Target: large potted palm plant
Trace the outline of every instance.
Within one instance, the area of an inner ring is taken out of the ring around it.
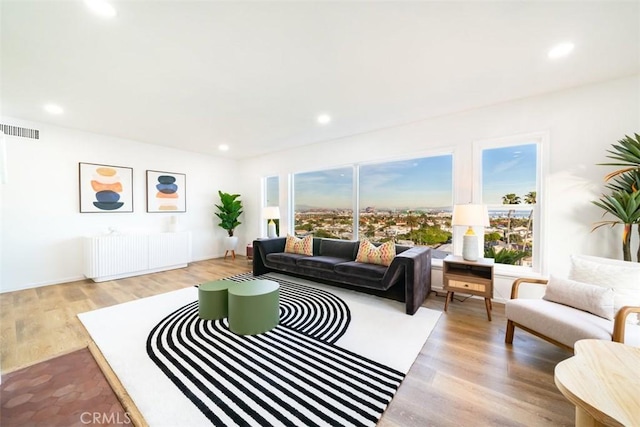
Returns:
[[[234,236],[234,231],[237,226],[241,224],[238,219],[242,212],[242,201],[237,199],[241,196],[238,194],[231,194],[218,191],[220,199],[220,204],[215,205],[218,210],[215,214],[220,220],[219,226],[228,232],[228,236],[225,242],[225,250],[230,251],[235,251],[238,240],[237,236]]]
[[[613,150],[606,150],[610,154],[606,157],[616,161],[611,163],[605,163],[601,165],[618,166],[624,167],[612,172],[605,176],[605,180],[609,182],[606,187],[613,192],[609,195],[604,195],[597,201],[592,202],[603,209],[607,213],[617,218],[616,220],[607,220],[596,223],[593,230],[605,225],[615,226],[622,223],[624,227],[622,238],[623,257],[624,261],[631,261],[631,236],[633,225],[637,224],[638,232],[640,238],[640,136],[636,133],[634,137],[626,136],[613,145]],[[640,263],[640,244],[639,242],[636,258]]]

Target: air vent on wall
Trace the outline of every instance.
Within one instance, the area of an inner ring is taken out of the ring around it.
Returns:
[[[24,128],[16,126],[8,125],[0,123],[0,130],[6,135],[22,137],[35,139],[39,139],[39,130],[33,129]]]

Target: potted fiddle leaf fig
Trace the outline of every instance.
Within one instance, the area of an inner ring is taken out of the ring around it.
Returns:
[[[242,212],[242,201],[237,199],[241,196],[238,194],[231,194],[218,191],[220,199],[220,204],[215,205],[218,210],[215,214],[220,220],[219,226],[228,232],[228,236],[225,243],[225,250],[234,251],[237,245],[238,239],[234,234],[234,229],[242,223],[238,219]]]

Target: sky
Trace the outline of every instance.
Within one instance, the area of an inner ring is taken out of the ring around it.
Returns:
[[[360,210],[370,206],[378,209],[389,208],[400,209],[435,208],[451,206],[453,201],[452,155],[442,155],[408,160],[361,165],[359,169],[360,195]],[[487,149],[483,151],[482,167],[483,173],[483,203],[492,204],[502,204],[502,198],[505,194],[514,193],[524,200],[525,194],[536,189],[536,144],[528,144],[503,148]],[[294,174],[294,198],[297,210],[299,206],[339,209],[352,209],[354,167],[347,167],[313,172]]]
[[[452,155],[441,156],[365,165],[359,167],[360,194],[360,207],[393,208],[405,208],[451,206],[452,202]],[[352,207],[353,183],[353,168],[348,167],[309,173],[296,174],[294,179],[295,199],[296,206],[304,205],[316,207],[348,209]]]
[[[501,148],[489,149],[483,152],[482,166],[483,176],[483,204],[502,204],[502,197],[507,194],[513,193],[520,197],[522,204],[526,194],[536,190],[536,166],[537,144],[528,144]]]

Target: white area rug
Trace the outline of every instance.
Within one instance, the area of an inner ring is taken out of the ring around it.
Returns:
[[[260,277],[280,282],[280,325],[267,333],[254,336],[238,336],[230,332],[226,321],[207,321],[199,319],[197,313],[197,288],[188,288],[81,314],[80,319],[150,426],[243,425],[350,425],[375,426],[438,321],[441,312],[420,308],[413,317],[405,314],[403,303],[277,274],[269,274]],[[254,278],[250,274],[230,278],[242,282]]]

